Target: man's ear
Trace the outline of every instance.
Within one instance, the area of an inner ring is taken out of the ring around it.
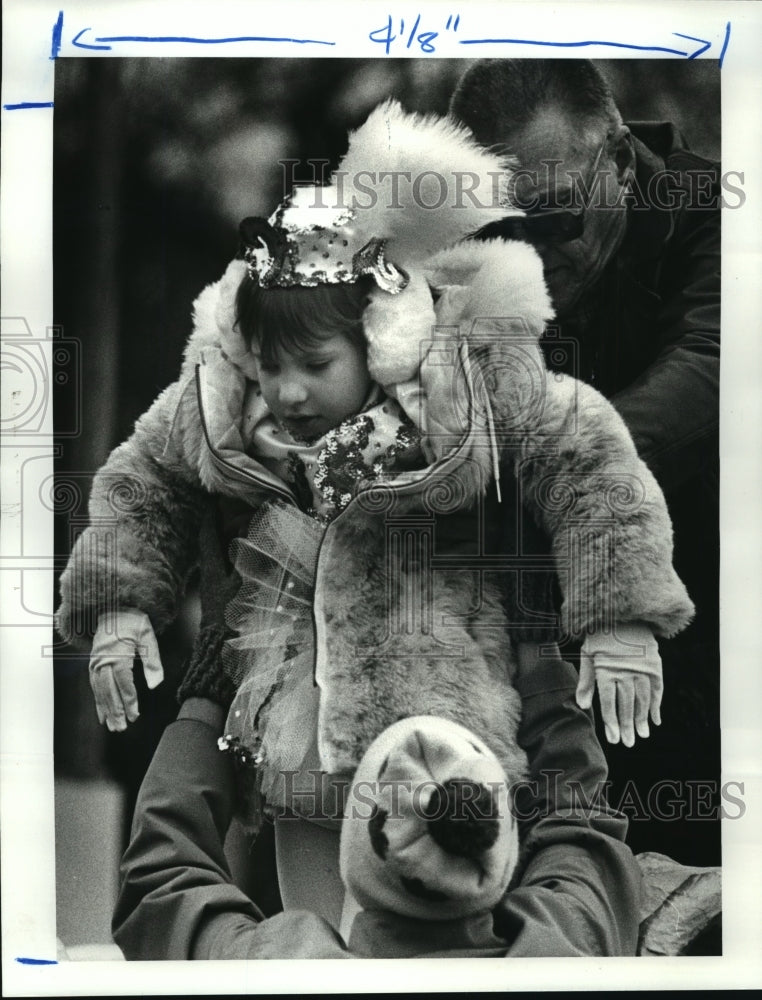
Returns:
[[[620,125],[615,135],[615,143],[613,157],[617,172],[617,182],[622,186],[628,184],[633,178],[635,174],[635,153],[630,130],[624,125]]]

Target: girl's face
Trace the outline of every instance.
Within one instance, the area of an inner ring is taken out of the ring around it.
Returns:
[[[367,397],[371,383],[364,346],[344,333],[336,333],[306,348],[289,352],[279,347],[273,364],[265,364],[255,343],[252,349],[257,362],[262,395],[272,413],[294,438],[304,441],[314,440],[360,411]]]

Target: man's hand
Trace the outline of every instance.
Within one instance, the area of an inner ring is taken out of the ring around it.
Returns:
[[[662,666],[657,644],[650,627],[640,623],[616,624],[611,633],[598,633],[587,636],[580,652],[580,673],[576,696],[577,704],[584,709],[591,708],[594,689],[597,683],[601,713],[608,741],[615,744],[621,739],[626,747],[634,746],[636,732],[642,739],[649,736],[648,718],[649,713],[654,724],[660,725],[660,707],[663,691]]]
[[[141,658],[148,689],[155,688],[163,679],[164,675],[157,642],[150,620],[146,614],[135,609],[125,609],[120,611],[101,614],[94,638],[89,666],[91,686],[94,694],[99,722],[106,724],[110,731],[124,731],[128,722],[133,722],[139,715],[136,691],[132,674],[133,662],[136,655]]]

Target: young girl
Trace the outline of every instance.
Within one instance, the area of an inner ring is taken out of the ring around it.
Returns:
[[[510,780],[525,775],[526,759],[516,740],[520,708],[512,683],[518,641],[535,625],[522,602],[520,564],[500,546],[511,529],[499,513],[508,462],[515,469],[519,511],[526,506],[550,537],[564,597],[560,623],[568,635],[586,635],[578,699],[590,702],[594,667],[610,739],[647,735],[647,715],[657,723],[662,677],[654,635],[673,635],[689,622],[693,608],[671,565],[671,529],[663,497],[613,408],[589,386],[546,372],[538,342],[551,311],[538,255],[527,244],[467,238],[512,210],[503,198],[487,198],[507,167],[447,120],[405,115],[395,103],[378,108],[355,134],[331,186],[300,190],[268,220],[246,220],[241,255],[199,298],[180,380],[164,392],[95,478],[91,500],[92,524],[80,538],[62,578],[58,628],[67,639],[97,618],[90,672],[100,718],[117,730],[138,714],[131,673],[133,651],[149,650],[148,686],[161,680],[160,665],[151,670],[154,637],[175,615],[186,575],[193,564],[204,493],[244,503],[253,513],[232,554],[242,584],[225,617],[234,637],[216,645],[237,687],[223,742],[252,773],[249,819],[255,827],[262,811],[290,810],[330,827],[342,815],[336,778],[349,778],[371,742],[394,721],[412,715],[439,716],[475,731],[496,754]],[[347,197],[348,181],[361,175],[377,183],[371,204]],[[484,199],[463,199],[463,176],[480,179]],[[296,827],[281,824],[280,859],[286,858]],[[392,195],[379,180],[396,172],[402,182]]]

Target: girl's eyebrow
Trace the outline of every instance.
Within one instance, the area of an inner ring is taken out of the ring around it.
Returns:
[[[327,345],[323,348],[319,347],[295,350],[292,352],[287,352],[300,361],[307,363],[330,360],[334,357],[333,349]],[[261,361],[262,357],[261,348],[257,345],[252,345],[250,349],[251,353],[256,361]]]

